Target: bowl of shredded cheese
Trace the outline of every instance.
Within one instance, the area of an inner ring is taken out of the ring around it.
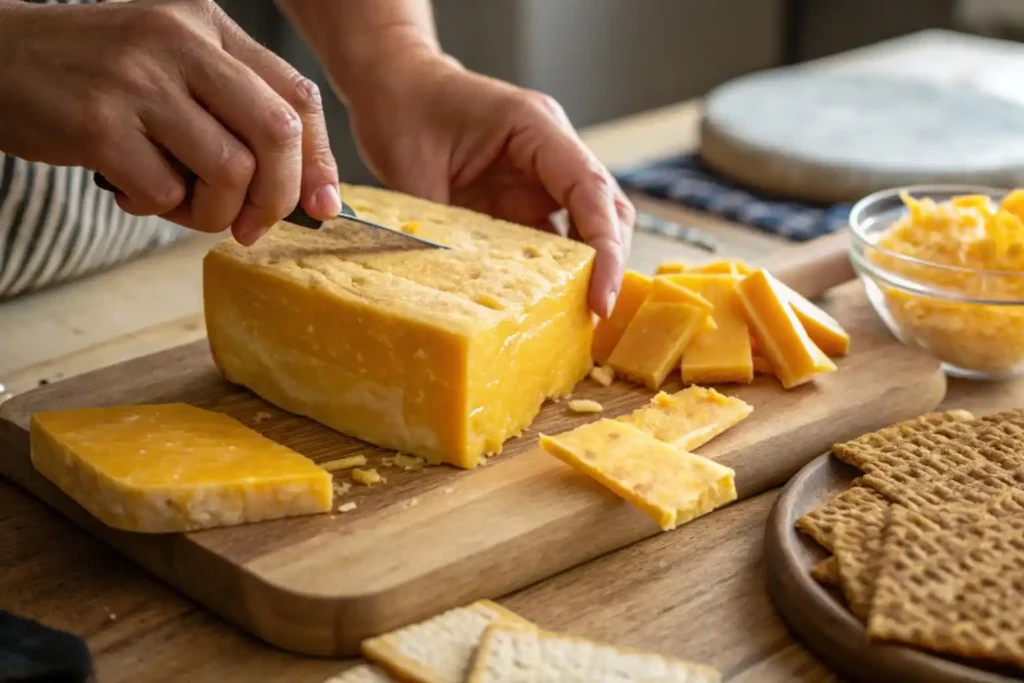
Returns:
[[[892,333],[904,343],[923,347],[936,356],[950,375],[980,379],[1001,379],[1024,373],[1024,188],[1012,191],[970,186],[920,186],[884,190],[862,199],[852,209],[850,220],[852,232],[851,260],[865,286],[870,302]]]

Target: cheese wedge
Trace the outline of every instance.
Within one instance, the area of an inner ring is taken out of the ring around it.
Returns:
[[[418,683],[460,683],[464,681],[472,662],[474,653],[486,628],[495,623],[509,624],[524,629],[536,628],[532,623],[488,600],[480,600],[469,605],[453,609],[426,620],[365,641],[360,645],[364,656],[403,680]]]
[[[738,398],[724,396],[713,389],[696,386],[692,386],[674,394],[659,392],[649,404],[627,415],[620,416],[617,420],[631,425],[655,438],[684,450],[694,450],[742,421],[753,412],[753,407]]]
[[[631,270],[624,272],[623,280],[614,310],[610,316],[599,321],[594,331],[591,353],[594,363],[604,365],[621,338],[624,332],[652,288],[653,282],[651,278]]]
[[[807,383],[819,374],[837,371],[836,365],[814,344],[788,304],[788,300],[778,281],[763,270],[758,270],[743,278],[737,285],[737,291],[751,328],[758,341],[759,350],[769,362],[784,388],[788,389]]]
[[[711,667],[655,654],[598,643],[581,638],[532,630],[515,629],[500,624],[487,627],[479,647],[467,683],[585,683],[642,681],[664,683],[720,683],[721,675]]]
[[[260,435],[227,415],[179,403],[174,404],[75,409],[33,414],[30,427],[30,450],[33,467],[102,523],[121,530],[148,533],[180,532],[332,510],[332,476],[305,457]]]
[[[699,308],[690,303],[694,294],[662,278],[656,278],[650,294],[635,315],[606,363],[615,370],[616,374],[645,384],[648,388],[657,389],[664,381],[671,370],[678,365],[684,349],[701,329],[708,315],[708,310],[703,305]]]
[[[844,356],[848,353],[851,341],[849,335],[835,319],[830,316],[823,310],[781,282],[776,281],[779,291],[784,294],[789,305],[812,341],[828,356]]]
[[[753,366],[755,374],[773,375],[774,373],[770,363],[764,358],[760,356],[753,356]]]
[[[753,364],[749,330],[735,288],[739,276],[716,274],[685,274],[666,276],[670,281],[700,294],[714,306],[712,316],[716,323],[716,330],[702,330],[685,349],[681,360],[681,373],[683,382],[689,384],[723,383],[727,382],[748,383],[753,380]]]
[[[311,230],[281,222],[254,246],[245,248],[229,239],[216,247],[204,259],[204,299],[207,329],[214,360],[228,380],[247,387],[278,406],[378,446],[468,468],[474,466],[531,423],[546,398],[563,396],[589,372],[594,324],[586,301],[594,253],[590,246],[469,211],[372,188],[342,186],[341,197],[363,217],[398,229],[415,219],[417,234],[453,246],[448,250],[380,251],[378,235],[346,227]]]
[[[603,419],[553,437],[540,434],[540,444],[543,450],[591,477],[645,512],[665,530],[670,530],[736,499],[734,472],[729,468],[663,442],[625,422]]]

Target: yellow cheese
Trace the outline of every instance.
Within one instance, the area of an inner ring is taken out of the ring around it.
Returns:
[[[352,479],[363,486],[371,486],[374,484],[380,483],[384,480],[376,469],[371,468],[367,470],[361,469],[353,469],[351,473]]]
[[[228,416],[183,404],[164,404],[42,412],[32,415],[30,431],[31,458],[34,468],[105,525],[123,530],[148,533],[177,532],[330,511],[332,503],[332,476],[303,456],[264,437]]]
[[[694,273],[713,274],[736,275],[745,275],[752,272],[751,268],[742,261],[734,260],[719,260],[691,268],[690,272]]]
[[[759,350],[768,360],[784,388],[790,388],[806,383],[819,374],[836,371],[837,367],[812,341],[788,304],[788,300],[777,280],[761,269],[743,278],[737,285],[737,291],[746,313],[748,322],[758,341]]]
[[[614,310],[610,316],[599,321],[594,331],[592,350],[593,361],[598,364],[605,364],[622,335],[651,290],[653,282],[651,278],[631,270],[626,270]]]
[[[709,311],[684,302],[690,302],[695,294],[662,278],[656,278],[650,294],[635,315],[608,360],[608,364],[617,374],[642,383],[652,389],[657,389],[664,381],[670,371],[678,365],[684,349],[701,329]]]
[[[674,394],[659,392],[649,404],[628,415],[620,416],[618,420],[631,425],[661,441],[671,444],[684,450],[694,450],[740,422],[752,413],[753,408],[742,400],[732,397],[727,397],[712,389],[696,386],[692,386]]]
[[[595,366],[590,372],[590,378],[598,384],[605,387],[610,386],[613,382],[615,377],[613,368],[605,366]]]
[[[204,297],[207,328],[214,359],[226,377],[281,407],[378,446],[471,468],[486,455],[500,452],[503,442],[530,424],[546,398],[564,395],[589,372],[593,321],[586,301],[594,250],[574,241],[470,212],[372,188],[342,186],[342,197],[363,217],[394,227],[416,220],[418,235],[454,246],[449,250],[379,251],[369,247],[378,239],[343,225],[311,230],[281,223],[250,249],[227,240],[213,249],[204,260]]]
[[[850,344],[850,336],[835,319],[830,316],[823,310],[781,282],[776,281],[779,290],[785,295],[787,302],[811,339],[827,356],[844,356],[848,353]]]
[[[753,356],[753,366],[755,374],[760,374],[773,375],[774,373],[770,363],[764,357],[758,356]]]
[[[577,399],[568,402],[568,407],[571,412],[587,414],[590,413],[599,413],[603,411],[603,407],[599,402],[588,399]]]
[[[667,261],[659,264],[656,268],[655,275],[660,275],[681,273],[687,270],[685,263],[676,261]]]
[[[684,351],[681,364],[682,381],[689,384],[730,382],[747,383],[753,381],[753,364],[749,330],[735,288],[738,277],[731,275],[709,274],[682,274],[667,277],[674,283],[699,293],[714,306],[712,315],[717,325],[714,331],[701,331]]]
[[[736,499],[733,470],[709,460],[662,442],[632,426],[623,422],[605,419],[585,425],[554,437],[540,435],[540,444],[545,451],[590,476],[649,515],[665,530],[670,530]]]
[[[336,459],[319,464],[319,466],[329,472],[333,472],[363,466],[367,464],[366,456],[360,454]]]

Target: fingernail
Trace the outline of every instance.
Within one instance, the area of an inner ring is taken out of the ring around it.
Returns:
[[[266,232],[268,228],[255,222],[252,217],[243,215],[232,227],[232,231],[237,241],[244,246],[250,246],[260,239]]]
[[[341,199],[337,187],[329,184],[322,187],[314,196],[314,204],[324,217],[332,217],[337,215],[341,209]]]

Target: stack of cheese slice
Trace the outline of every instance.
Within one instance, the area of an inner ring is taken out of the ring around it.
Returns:
[[[749,405],[738,399],[725,397],[713,390],[700,387],[691,387],[675,395],[659,393],[649,405],[618,419],[602,419],[555,436],[540,435],[540,444],[545,451],[591,477],[650,516],[663,530],[670,530],[737,499],[734,470],[686,450],[698,447],[746,418],[753,411]]]
[[[427,620],[366,641],[362,645],[363,654],[373,663],[356,666],[329,679],[324,683],[387,683],[393,681],[420,683],[520,683],[535,682],[588,683],[611,680],[623,683],[655,680],[664,683],[719,683],[721,676],[715,669],[704,665],[543,631],[530,622],[490,601],[481,601],[448,611]]]
[[[739,261],[722,261],[688,269],[677,263],[664,263],[653,278],[628,270],[615,309],[610,317],[599,322],[595,332],[591,355],[598,366],[607,365],[618,374],[656,390],[674,369],[679,367],[684,383],[750,383],[757,372],[774,374],[786,389],[807,383],[815,377],[838,369],[830,357],[848,353],[850,337],[833,318],[766,272],[752,269]]]

